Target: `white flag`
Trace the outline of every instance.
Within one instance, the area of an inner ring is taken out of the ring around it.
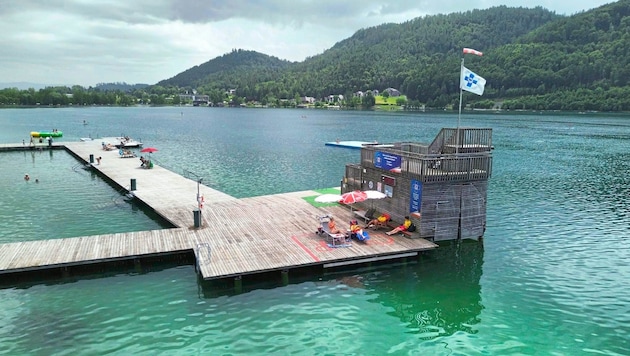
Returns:
[[[482,77],[474,73],[467,68],[463,66],[462,67],[460,83],[460,88],[467,91],[474,93],[478,95],[483,95],[486,80]]]

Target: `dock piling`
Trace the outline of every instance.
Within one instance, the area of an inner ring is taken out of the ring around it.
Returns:
[[[242,292],[242,276],[237,276],[235,277],[234,278],[234,289],[237,294],[241,294]]]
[[[201,210],[197,209],[196,209],[194,210],[193,211],[194,223],[194,227],[198,229],[201,225]]]
[[[289,283],[289,271],[287,270],[282,270],[281,273],[282,280],[282,284],[283,286],[287,286]]]

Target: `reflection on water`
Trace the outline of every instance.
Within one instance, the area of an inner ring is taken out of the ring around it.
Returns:
[[[365,278],[364,284],[369,284],[377,296],[376,301],[386,306],[391,306],[394,310],[388,313],[406,323],[409,329],[424,338],[430,338],[448,335],[461,331],[472,333],[476,332],[474,327],[479,321],[479,315],[483,307],[480,298],[480,279],[482,274],[483,254],[483,242],[466,241],[462,243],[445,243],[437,250],[430,253],[416,265],[402,265],[395,271],[375,275],[369,274]]]

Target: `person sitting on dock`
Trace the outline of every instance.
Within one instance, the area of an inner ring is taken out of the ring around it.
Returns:
[[[352,220],[350,223],[350,239],[354,238],[360,241],[364,241],[370,238],[369,237],[364,231],[362,227],[358,224],[357,220]]]
[[[367,223],[366,228],[370,228],[374,227],[377,228],[382,227],[386,227],[388,222],[391,218],[389,214],[387,213],[381,213],[377,218],[373,219]]]
[[[148,160],[145,159],[144,156],[141,156],[140,159],[141,163],[140,167],[145,168],[146,163],[147,165]]]
[[[357,221],[358,220],[351,220],[350,223],[350,230],[351,236],[356,237],[357,234],[363,234],[362,228],[359,225]]]
[[[406,231],[412,224],[411,220],[410,220],[409,216],[405,216],[404,219],[405,219],[403,223],[399,226],[388,232],[386,232],[387,235],[391,235],[404,231]]]
[[[331,216],[329,220],[328,225],[330,233],[335,234],[343,233],[336,227],[336,223],[333,217]]]

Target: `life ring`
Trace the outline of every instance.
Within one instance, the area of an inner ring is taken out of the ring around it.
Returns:
[[[203,208],[203,203],[204,205],[205,200],[203,195],[200,195],[198,199],[199,207],[199,208]]]

